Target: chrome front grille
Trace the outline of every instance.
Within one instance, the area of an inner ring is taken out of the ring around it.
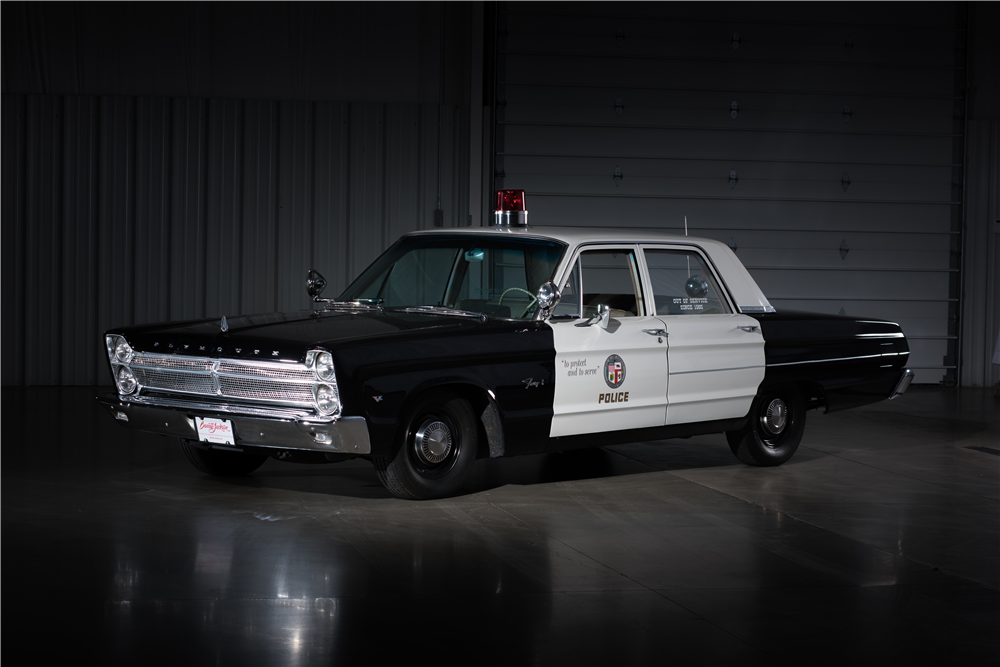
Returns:
[[[142,386],[150,389],[164,391],[175,391],[208,395],[215,395],[214,381],[210,373],[203,374],[170,372],[170,370],[152,368],[133,365],[132,369],[138,383]]]
[[[315,374],[301,364],[284,364],[277,362],[261,362],[183,357],[142,353],[137,353],[129,364],[141,389],[160,393],[194,395],[215,398],[226,398],[278,405],[313,407],[315,403],[313,392]]]
[[[313,402],[312,384],[295,383],[226,376],[219,375],[219,383],[222,396],[237,397],[263,401],[296,404],[309,404]]]
[[[229,374],[269,378],[305,381],[312,382],[314,378],[312,371],[304,368],[273,364],[256,364],[227,360],[221,360],[217,371],[221,374]]]
[[[130,365],[162,369],[201,371],[207,372],[211,371],[213,364],[213,360],[202,358],[188,358],[160,355],[148,354],[150,355],[136,355]]]

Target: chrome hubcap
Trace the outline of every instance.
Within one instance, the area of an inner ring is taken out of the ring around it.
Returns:
[[[427,464],[438,464],[445,460],[451,452],[453,443],[451,432],[446,424],[436,419],[428,419],[417,430],[415,436],[415,445],[418,456]]]
[[[774,435],[778,435],[782,433],[787,424],[787,407],[784,401],[779,398],[774,398],[768,405],[761,417],[761,424],[766,431]]]

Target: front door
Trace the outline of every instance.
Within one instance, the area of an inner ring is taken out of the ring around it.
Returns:
[[[631,245],[590,247],[580,252],[569,280],[564,284],[562,300],[548,321],[553,331],[556,353],[555,393],[550,437],[554,437],[664,425],[667,390],[667,348],[663,322],[649,313],[648,300],[644,298],[637,247]],[[608,306],[610,310],[606,328],[595,320],[600,306]]]

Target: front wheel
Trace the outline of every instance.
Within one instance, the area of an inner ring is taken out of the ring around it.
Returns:
[[[754,398],[747,424],[739,430],[725,432],[732,453],[744,464],[756,466],[777,466],[790,459],[800,444],[805,425],[805,415],[804,402],[800,394],[791,387],[776,387],[763,390]]]
[[[268,455],[250,454],[243,452],[233,452],[205,449],[197,446],[193,441],[181,439],[181,448],[189,462],[196,468],[201,471],[212,475],[229,477],[246,475],[260,467],[267,459]]]
[[[428,499],[449,496],[457,493],[477,459],[478,431],[475,414],[467,401],[449,393],[432,392],[423,397],[408,411],[405,426],[400,432],[398,449],[394,457],[373,457],[379,481],[395,496],[405,499]]]

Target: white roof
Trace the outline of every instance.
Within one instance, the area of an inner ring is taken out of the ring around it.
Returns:
[[[685,236],[662,232],[655,229],[639,228],[511,226],[489,226],[487,227],[445,228],[414,232],[408,235],[462,234],[477,235],[501,235],[556,240],[567,243],[574,250],[581,245],[598,243],[663,244],[694,245],[707,253],[726,284],[738,307],[743,312],[775,312],[773,307],[737,257],[727,245],[717,240],[699,237]],[[572,259],[572,251],[563,259],[568,264]],[[560,267],[559,276],[564,267]]]

